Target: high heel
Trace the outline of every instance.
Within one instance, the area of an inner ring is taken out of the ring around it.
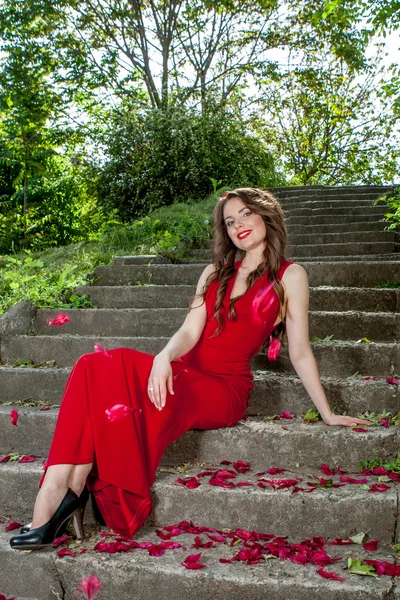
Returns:
[[[65,528],[65,524],[71,516],[75,515],[76,511],[80,510],[80,520],[75,521],[78,525],[77,535],[83,532],[82,520],[83,512],[80,499],[74,491],[68,488],[67,492],[64,497],[61,503],[54,514],[47,523],[38,528],[32,529],[25,533],[12,537],[9,543],[13,549],[30,550],[41,549],[52,543],[56,537],[58,537]]]
[[[81,503],[82,509],[82,520],[83,522],[83,517],[86,505],[89,497],[89,493],[88,489],[85,484],[85,486],[83,490],[79,497]],[[32,521],[20,528],[20,534],[24,534],[31,530]],[[59,535],[63,535],[64,531],[68,524],[66,521],[64,529],[59,531]],[[78,536],[78,539],[83,539],[83,525],[79,530],[80,533],[82,533],[82,537]],[[75,525],[74,527],[75,531],[76,531]]]

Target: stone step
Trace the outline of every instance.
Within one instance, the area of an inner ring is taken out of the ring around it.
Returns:
[[[96,554],[93,550],[94,544],[102,539],[98,535],[84,544],[88,551],[76,558],[58,558],[54,549],[27,553],[14,551],[7,544],[11,534],[0,534],[0,566],[4,574],[3,591],[10,595],[34,594],[39,600],[54,600],[56,592],[60,598],[70,599],[77,598],[76,589],[80,585],[81,579],[95,573],[103,585],[95,600],[132,600],[132,590],[139,590],[141,600],[158,600],[163,597],[179,600],[187,599],[194,600],[237,598],[244,600],[255,600],[261,598],[272,600],[319,600],[323,596],[325,600],[370,600],[399,599],[400,595],[391,577],[360,577],[345,570],[349,553],[364,558],[371,555],[363,551],[361,546],[333,546],[325,546],[329,556],[341,558],[340,562],[327,566],[325,571],[338,573],[345,581],[331,581],[324,579],[316,572],[319,567],[312,564],[303,565],[280,559],[267,559],[260,564],[248,565],[243,561],[222,565],[219,560],[233,557],[243,546],[230,548],[225,544],[217,544],[215,548],[201,550],[201,560],[207,567],[196,572],[184,568],[181,564],[189,554],[199,552],[191,547],[196,535],[184,534],[172,539],[181,543],[183,547],[166,552],[160,557],[151,557],[146,550],[135,550],[114,555]],[[136,541],[161,542],[154,530],[143,528],[135,537]],[[393,550],[388,546],[382,546],[380,552],[373,554],[374,558],[393,561]],[[302,539],[290,538],[289,543],[300,543]],[[265,533],[272,533],[273,527],[269,527]],[[194,525],[209,526],[207,522]]]
[[[368,212],[369,213],[364,212],[362,213],[353,214],[341,213],[333,215],[328,214],[316,215],[312,214],[308,216],[288,216],[286,219],[286,224],[289,229],[291,225],[296,225],[300,224],[314,226],[316,225],[329,224],[333,222],[336,224],[347,224],[356,222],[360,220],[373,222],[377,220],[378,215]],[[383,225],[386,226],[390,225],[393,221],[382,220]]]
[[[362,205],[357,204],[354,206],[345,206],[341,205],[336,207],[331,207],[327,206],[323,207],[307,207],[287,208],[283,205],[285,213],[287,218],[293,218],[296,216],[308,216],[316,217],[329,215],[334,219],[338,215],[355,215],[366,214],[373,215],[377,218],[391,212],[389,207],[381,205],[374,206],[366,204]]]
[[[202,431],[189,431],[167,448],[165,455],[166,461],[175,464],[205,462],[218,464],[223,460],[235,460],[239,457],[248,462],[257,470],[262,470],[265,463],[287,468],[295,467],[296,463],[312,468],[320,468],[321,462],[333,465],[339,464],[343,469],[358,471],[361,460],[372,458],[372,453],[382,459],[396,458],[398,452],[399,434],[393,426],[385,430],[382,426],[372,428],[366,433],[360,433],[344,427],[330,427],[322,423],[305,424],[300,418],[265,422],[262,417],[249,417],[233,427]],[[43,456],[47,454],[51,442],[57,411],[53,410],[44,412],[34,408],[19,408],[18,427],[10,426],[9,408],[0,407],[1,430],[0,453],[5,454],[13,452]]]
[[[328,263],[352,262],[355,263],[360,262],[364,263],[366,260],[371,261],[383,262],[394,261],[398,261],[400,258],[400,252],[396,252],[381,254],[368,254],[354,255],[346,256],[348,255],[322,256],[313,256],[301,257],[291,256],[290,259],[294,262],[301,264],[305,260],[311,263],[319,262]]]
[[[194,286],[177,285],[163,286],[151,285],[147,286],[84,286],[78,289],[78,293],[88,295],[92,303],[99,308],[173,308],[177,307],[187,308],[195,290]],[[400,289],[382,288],[356,288],[312,287],[310,291],[310,310],[335,310],[339,309],[343,311],[356,310],[375,312],[400,312]]]
[[[60,335],[58,336],[16,336],[1,339],[1,356],[3,361],[10,364],[22,360],[32,360],[35,364],[55,360],[59,367],[72,366],[82,354],[92,352],[95,343],[99,343],[107,349],[122,347],[132,348],[155,355],[161,351],[168,342],[169,338],[129,337],[107,337]],[[364,375],[387,376],[400,371],[400,343],[359,343],[348,341],[332,341],[311,344],[320,374],[335,377],[347,377],[357,372]],[[293,373],[294,369],[287,352],[287,348],[283,348],[275,364],[269,363],[265,355],[259,355],[252,358],[251,363],[253,369],[284,371]]]
[[[372,231],[383,231],[388,224],[386,221],[371,220],[373,221],[357,221],[346,223],[330,223],[320,224],[316,223],[312,225],[304,224],[299,224],[299,225],[287,223],[288,231],[289,236],[297,234],[309,233],[313,235],[342,233],[361,232],[367,234]]]
[[[336,411],[357,415],[366,410],[379,413],[385,410],[395,415],[399,411],[400,388],[387,383],[385,375],[365,380],[366,375],[344,378],[321,375],[321,382],[329,402]],[[21,368],[1,367],[0,372],[0,403],[8,403],[3,405],[4,411],[8,414],[11,409],[7,408],[10,402],[23,402],[30,405],[32,400],[54,406],[60,403],[71,368]],[[254,388],[250,394],[248,410],[248,414],[275,415],[287,410],[298,416],[303,415],[313,404],[299,377],[295,374],[275,371],[254,370]],[[41,406],[36,409],[41,412]]]
[[[153,510],[148,522],[161,527],[166,523],[176,523],[182,521],[203,522],[216,529],[228,528],[255,531],[267,531],[272,526],[280,534],[294,537],[321,536],[328,538],[342,537],[368,530],[371,539],[378,538],[381,543],[392,543],[398,519],[397,508],[398,486],[392,483],[391,488],[384,493],[370,493],[354,483],[336,488],[318,488],[311,493],[298,492],[291,495],[291,488],[275,490],[267,484],[265,490],[256,485],[260,480],[252,469],[232,480],[235,484],[239,482],[253,483],[252,487],[221,488],[208,484],[209,477],[199,478],[200,486],[195,489],[189,489],[175,484],[179,477],[194,477],[205,468],[193,467],[182,473],[168,473],[161,466],[152,490]],[[0,515],[21,522],[29,522],[42,471],[40,458],[36,463],[7,463],[0,466]],[[312,471],[296,468],[290,472],[272,476],[265,474],[266,479],[301,479],[297,485],[309,490],[308,482],[316,482],[320,476],[331,480],[318,469]],[[378,482],[378,476],[367,477],[370,485]],[[351,477],[360,479],[360,474],[352,473]],[[334,483],[340,483],[338,476],[333,476]],[[264,463],[263,471],[270,467],[270,463]],[[216,466],[221,469],[230,468],[225,466]]]
[[[362,265],[351,261],[327,262],[321,264],[304,261],[299,262],[307,272],[310,286],[315,287],[323,285],[331,285],[339,287],[374,287],[379,283],[391,281],[400,285],[400,261],[369,262],[365,260]],[[159,285],[196,284],[206,265],[182,264],[184,265],[153,265],[146,267],[137,265],[96,267],[94,273],[95,278],[94,285],[132,285],[136,283]]]
[[[356,249],[357,256],[365,255],[367,259],[369,254],[381,254],[398,252],[400,249],[400,244],[395,244],[395,241],[381,242],[374,242],[366,241],[364,242],[358,242],[355,249],[355,242],[337,243],[310,244],[304,245],[288,245],[285,250],[289,256],[295,256],[297,260],[304,258],[319,256],[318,257],[324,256],[331,258],[334,256],[345,256],[352,257]],[[398,255],[400,260],[400,252]]]
[[[186,310],[179,308],[166,308],[161,311],[157,308],[149,309],[100,309],[67,309],[62,313],[69,316],[70,322],[66,323],[63,327],[49,326],[47,321],[53,319],[59,313],[59,309],[38,309],[33,326],[32,333],[39,335],[52,336],[64,335],[101,336],[118,336],[159,337],[172,336],[179,328],[184,321]],[[310,311],[309,316],[309,325],[310,337],[318,337],[322,338],[328,335],[333,335],[336,339],[347,340],[355,340],[366,337],[374,341],[392,341],[400,338],[400,314],[396,315],[390,312],[378,313],[355,311],[344,312],[334,311]]]
[[[337,208],[342,207],[346,209],[358,206],[370,207],[379,206],[386,209],[386,212],[389,212],[390,207],[386,206],[383,202],[376,203],[378,198],[369,199],[362,196],[358,197],[357,196],[344,200],[340,198],[332,197],[326,199],[310,200],[306,198],[279,199],[281,206],[287,211],[300,208]]]
[[[167,258],[162,256],[156,255],[138,255],[130,257],[135,260],[135,264],[149,265],[152,264],[169,264],[171,261]],[[118,265],[119,264],[125,264],[124,262],[125,256],[116,256],[114,260],[114,264]]]

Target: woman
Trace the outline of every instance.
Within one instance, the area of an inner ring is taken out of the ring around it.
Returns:
[[[141,527],[151,510],[150,490],[158,464],[167,445],[191,428],[210,429],[235,425],[244,416],[253,382],[249,361],[270,338],[274,347],[278,342],[269,335],[274,329],[282,337],[285,317],[290,359],[326,425],[368,424],[366,420],[333,414],[326,399],[309,342],[308,321],[309,286],[306,272],[302,267],[284,258],[286,235],[284,214],[278,200],[269,192],[251,188],[239,188],[223,195],[215,207],[213,221],[213,263],[203,271],[184,323],[162,351],[156,356],[124,348],[81,356],[75,365],[66,387],[46,467],[35,505],[31,529],[11,539],[11,547],[18,549],[37,549],[49,544],[63,529],[68,519],[73,515],[77,534],[82,536],[81,517],[87,497],[86,484],[92,492],[107,525],[115,531],[130,537]]]

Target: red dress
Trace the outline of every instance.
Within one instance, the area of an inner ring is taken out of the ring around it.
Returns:
[[[146,391],[154,356],[143,352],[125,348],[87,354],[80,357],[74,366],[66,386],[48,458],[47,465],[95,463],[88,480],[88,488],[92,492],[107,525],[120,534],[131,537],[142,525],[151,511],[150,489],[155,479],[156,470],[167,446],[189,429],[211,429],[235,425],[244,415],[250,391],[254,386],[250,366],[250,361],[272,330],[278,314],[279,301],[275,293],[264,324],[254,321],[252,302],[257,292],[269,283],[266,272],[235,305],[237,320],[227,320],[229,300],[236,275],[228,283],[222,314],[225,326],[219,335],[210,338],[218,323],[213,318],[218,281],[213,282],[208,288],[205,299],[207,312],[206,325],[196,346],[180,359],[172,361],[174,395],[167,393],[166,405],[160,412],[151,402]],[[120,420],[111,423],[104,411],[117,404],[124,404],[133,410]],[[281,261],[278,275],[280,279],[291,261]],[[235,262],[236,273],[242,261]]]

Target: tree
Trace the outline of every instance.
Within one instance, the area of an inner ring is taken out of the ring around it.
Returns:
[[[354,73],[339,62],[309,57],[306,64],[296,66],[286,74],[266,82],[261,86],[263,94],[262,105],[269,120],[261,126],[273,140],[274,147],[283,158],[284,168],[294,183],[308,184],[313,183],[334,185],[340,183],[380,183],[391,181],[399,171],[399,151],[398,128],[392,105],[379,95],[379,89],[382,72],[371,67],[361,76]]]

